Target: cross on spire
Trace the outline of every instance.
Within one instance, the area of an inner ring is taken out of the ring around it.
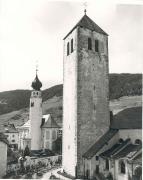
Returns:
[[[86,16],[87,9],[86,11],[87,7],[87,2],[85,2],[83,4],[84,8],[84,12]]]
[[[38,68],[38,60],[36,60],[36,74],[37,76]]]

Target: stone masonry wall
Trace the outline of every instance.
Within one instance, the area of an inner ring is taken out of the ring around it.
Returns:
[[[78,37],[78,75],[77,92],[78,96],[77,107],[77,145],[78,143],[77,150],[77,162],[78,176],[83,175],[83,168],[82,155],[108,130],[109,126],[109,99],[108,76],[108,49],[107,42],[108,40],[106,36],[80,27]],[[92,50],[88,50],[88,37],[92,38]],[[95,52],[95,39],[99,40],[99,52]]]

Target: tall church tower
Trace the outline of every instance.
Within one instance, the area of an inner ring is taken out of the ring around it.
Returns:
[[[83,176],[84,172],[83,162],[82,155],[108,130],[109,126],[109,106],[108,71],[108,35],[94,22],[87,16],[85,11],[85,14],[82,18],[64,38],[64,77],[63,100],[63,168],[66,173],[71,175],[75,177],[79,177]]]
[[[32,83],[32,87],[33,89],[31,94],[30,103],[30,128],[31,144],[31,150],[40,150],[41,148],[41,129],[40,125],[41,127],[42,115],[42,100],[40,87],[41,89],[42,85],[42,84],[38,78],[37,71],[36,69],[36,76],[33,82]]]

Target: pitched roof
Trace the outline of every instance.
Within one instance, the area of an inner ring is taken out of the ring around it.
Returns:
[[[14,124],[8,124],[6,125],[1,125],[0,128],[0,132],[3,133],[18,133],[17,129],[15,128]]]
[[[126,146],[130,141],[130,139],[127,139],[121,143],[119,143],[119,142],[115,144],[109,149],[100,154],[101,157],[107,157],[107,158],[111,157]]]
[[[55,120],[50,116],[48,118],[44,120],[44,119],[43,117],[44,123],[43,121],[41,127],[44,128],[59,128],[59,127]]]
[[[131,158],[139,151],[143,148],[141,147],[143,146],[134,144],[130,144],[128,145],[116,154],[111,157],[118,159],[119,158],[121,158],[126,157]]]
[[[105,145],[118,131],[119,130],[115,130],[111,129],[107,131],[96,143],[92,146],[91,147],[83,156],[85,158],[90,159]]]
[[[2,133],[0,133],[0,141],[1,141],[7,144],[8,146],[9,143],[6,136]]]
[[[58,124],[57,124],[53,118],[52,118],[50,114],[47,114],[42,116],[41,125],[42,128],[59,128]],[[21,129],[30,128],[30,121],[29,119],[26,123],[19,127],[17,128]]]
[[[92,20],[85,14],[80,20],[72,29],[64,38],[64,39],[77,27],[83,27],[88,29],[92,31],[94,31],[105,35],[109,35],[104,31]]]
[[[142,129],[142,107],[131,107],[133,108],[129,108],[125,109],[114,116],[113,121],[111,123],[110,127],[113,129]]]
[[[27,122],[22,125],[23,126],[17,127],[21,129],[22,127],[22,129],[25,128],[29,128],[30,126],[30,120],[27,121]]]
[[[133,164],[134,163],[138,163],[142,164],[142,152],[140,152],[140,153],[133,158],[132,159]]]

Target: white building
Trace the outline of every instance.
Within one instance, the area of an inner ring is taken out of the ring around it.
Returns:
[[[54,120],[50,115],[44,115],[42,120],[43,120],[41,127],[42,129],[42,148],[44,149],[48,149],[53,150],[54,148],[54,143],[58,137],[59,129],[60,128]]]
[[[2,178],[5,174],[6,176],[7,164],[7,151],[8,139],[7,141],[6,136],[2,133],[0,133],[0,178]]]
[[[41,141],[41,149],[46,149],[53,150],[54,143],[55,141],[59,136],[59,130],[60,128],[51,116],[50,114],[46,114],[48,115],[43,115],[41,122],[41,134],[42,132]],[[19,149],[20,149],[24,150],[27,145],[28,145],[29,148],[31,148],[31,144],[30,131],[30,120],[28,120],[25,124],[17,128],[19,132]]]
[[[0,132],[5,134],[9,142],[9,146],[15,149],[18,149],[19,138],[19,134],[17,129],[15,128],[14,124],[4,124],[6,125],[1,125],[0,128]]]
[[[25,124],[19,127],[17,127],[19,134],[19,149],[24,150],[27,145],[28,145],[29,148],[31,148],[31,143],[30,142],[31,140],[29,132],[30,124],[30,120],[28,120]]]

